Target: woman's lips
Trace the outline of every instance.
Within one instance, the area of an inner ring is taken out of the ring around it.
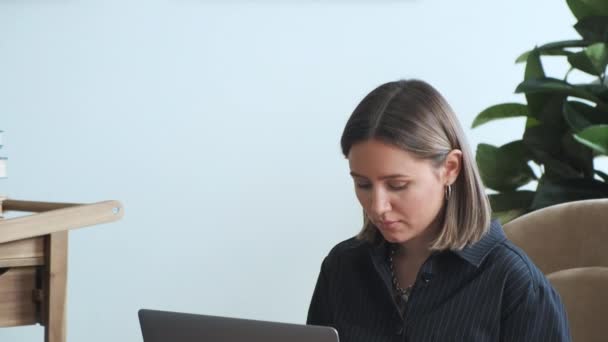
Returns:
[[[392,228],[400,221],[382,221],[381,224],[383,228]]]

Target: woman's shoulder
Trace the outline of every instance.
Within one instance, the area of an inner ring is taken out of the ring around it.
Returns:
[[[554,305],[559,302],[559,296],[550,282],[524,251],[509,240],[503,240],[489,256],[489,261],[494,269],[492,273],[499,274],[502,285],[503,315],[507,318],[519,305]]]
[[[490,263],[495,270],[501,272],[505,278],[505,284],[508,288],[511,285],[519,287],[526,287],[530,289],[534,289],[548,284],[548,280],[525,252],[507,239],[497,245],[488,257]]]
[[[363,253],[368,250],[370,246],[369,242],[362,240],[355,236],[340,242],[331,248],[328,254],[328,257],[333,258],[340,258],[352,256],[357,255]]]
[[[355,236],[338,243],[331,248],[325,259],[325,264],[342,268],[348,265],[358,264],[363,258],[368,258],[371,245],[369,242],[360,239]]]
[[[331,277],[335,281],[342,281],[352,279],[356,275],[373,271],[371,253],[373,247],[371,243],[356,237],[353,237],[340,242],[333,246],[324,259],[322,265],[322,270]]]

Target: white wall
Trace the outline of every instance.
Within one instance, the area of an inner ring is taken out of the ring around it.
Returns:
[[[498,122],[474,131],[468,129],[475,115],[490,104],[523,99],[511,93],[522,78],[523,66],[514,64],[515,57],[537,44],[576,37],[565,1],[451,1],[429,0],[405,1],[289,0],[243,1],[148,0],[144,1],[2,0],[0,4],[0,129],[5,130],[5,147],[0,154],[9,157],[9,179],[0,180],[0,193],[18,199],[89,202],[116,198],[124,203],[126,216],[121,222],[75,231],[70,235],[68,341],[141,341],[136,312],[142,307],[303,323],[320,263],[332,245],[357,233],[361,219],[348,174],[348,167],[339,150],[339,138],[346,119],[362,97],[380,83],[404,77],[422,78],[434,84],[453,104],[474,145],[481,141],[501,144],[517,138],[522,132],[521,120]],[[0,329],[2,341],[42,341],[41,327]]]

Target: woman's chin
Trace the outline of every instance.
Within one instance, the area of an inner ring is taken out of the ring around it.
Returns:
[[[381,231],[381,233],[385,240],[390,243],[403,243],[409,240],[408,236],[404,234],[400,234],[396,232],[389,232]]]

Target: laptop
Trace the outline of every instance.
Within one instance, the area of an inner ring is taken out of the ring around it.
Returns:
[[[140,309],[138,314],[144,342],[339,342],[338,333],[334,328],[328,327],[271,322],[212,316],[154,310]]]

